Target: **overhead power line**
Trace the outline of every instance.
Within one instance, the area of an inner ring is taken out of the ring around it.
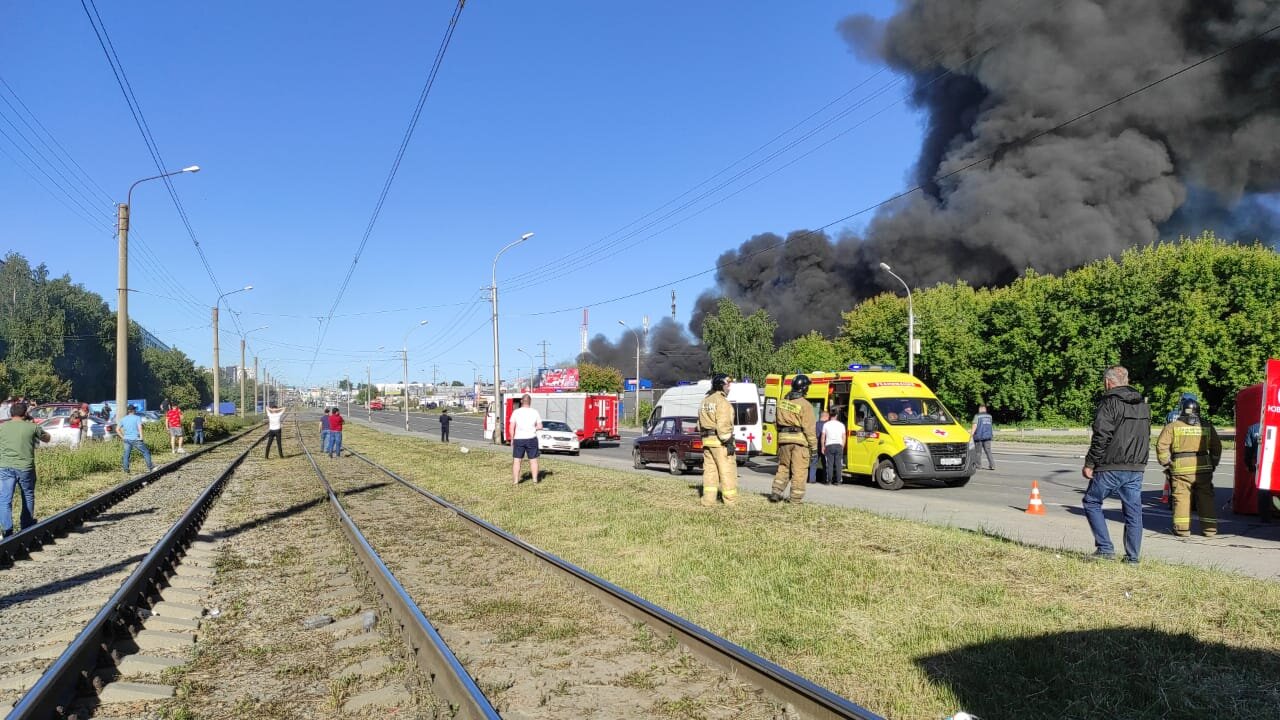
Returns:
[[[315,355],[318,355],[334,315],[349,285],[356,268],[372,234],[415,130],[441,66],[466,0],[458,0],[433,62],[378,198],[355,253],[326,317],[321,324],[315,347]],[[314,365],[314,358],[303,383],[308,382]]]
[[[998,150],[978,158],[962,166],[933,178],[932,182],[936,184],[993,160],[997,154],[1007,153],[1010,148],[1028,145],[1133,97],[1261,39],[1280,30],[1279,24],[1240,42],[1193,62],[1100,105],[1094,107],[1058,124],[1005,144]],[[796,240],[815,236],[830,228],[909,196],[924,189],[922,183],[809,231],[784,239],[772,245],[700,271],[632,293],[555,310],[527,313],[522,316],[540,316],[579,311],[584,304],[591,307],[609,304],[672,286],[745,261],[780,248]]]

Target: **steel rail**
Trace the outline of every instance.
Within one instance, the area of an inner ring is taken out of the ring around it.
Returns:
[[[261,436],[230,463],[154,546],[85,628],[14,706],[7,720],[33,720],[54,717],[76,718],[74,703],[80,682],[96,684],[95,671],[104,655],[114,663],[119,659],[111,649],[116,640],[131,637],[141,628],[143,618],[137,609],[145,605],[165,586],[169,571],[180,562],[181,554],[194,540],[213,502],[221,492],[226,480],[262,440]]]
[[[642,622],[661,634],[674,636],[691,652],[703,660],[762,689],[779,702],[792,704],[803,717],[825,720],[832,719],[879,720],[884,718],[728,640],[577,566],[532,545],[438,496],[413,484],[389,469],[348,447],[343,447],[351,454],[400,483],[465,520],[485,537],[513,547],[553,567],[577,585],[584,586],[605,603],[633,620]]]
[[[363,568],[378,589],[383,601],[398,624],[419,668],[430,678],[433,690],[452,705],[453,717],[481,720],[501,720],[499,714],[416,603],[376,552],[345,509],[303,440],[300,422],[295,415],[299,443],[324,487],[330,503]]]
[[[59,537],[65,537],[69,530],[98,515],[135,493],[147,484],[177,470],[193,459],[253,432],[260,423],[241,432],[197,450],[105,491],[43,520],[35,525],[0,540],[0,568],[9,567],[19,558],[39,549]]]

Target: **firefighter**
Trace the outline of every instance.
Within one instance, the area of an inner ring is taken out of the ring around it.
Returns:
[[[789,499],[791,503],[799,504],[804,497],[810,457],[817,447],[816,422],[813,408],[806,396],[811,381],[806,375],[800,374],[792,378],[791,391],[777,405],[778,467],[769,498],[771,502],[781,502],[783,491],[789,483],[791,487]]]
[[[1157,460],[1164,466],[1172,484],[1173,534],[1182,537],[1189,536],[1193,501],[1200,516],[1201,530],[1206,537],[1217,536],[1217,524],[1212,475],[1221,458],[1222,450],[1220,438],[1212,425],[1200,418],[1200,405],[1195,399],[1184,398],[1181,403],[1179,417],[1164,427],[1157,441]]]
[[[734,452],[733,425],[734,409],[725,396],[731,381],[725,373],[715,373],[712,378],[711,388],[702,401],[699,412],[699,426],[703,449],[703,483],[702,506],[707,507],[715,506],[717,497],[717,486],[725,505],[735,505],[737,500],[737,473]]]

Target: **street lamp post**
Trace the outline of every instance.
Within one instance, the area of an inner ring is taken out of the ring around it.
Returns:
[[[118,205],[117,225],[118,235],[118,285],[117,308],[116,359],[116,388],[115,393],[117,418],[123,418],[127,399],[128,365],[128,331],[129,327],[128,310],[128,234],[132,191],[140,183],[183,173],[194,173],[200,170],[199,166],[192,165],[180,170],[138,180],[131,185],[126,195],[126,203]]]
[[[891,267],[886,262],[881,262],[879,267],[896,279],[902,284],[906,292],[908,303],[908,374],[914,376],[914,356],[915,352],[913,299],[911,290],[907,284],[902,278],[892,271]]]
[[[530,360],[530,364],[529,389],[533,390],[535,358],[531,354],[521,348],[517,348],[517,351],[526,355]]]
[[[218,296],[212,309],[213,351],[213,368],[214,372],[213,391],[213,402],[212,411],[215,416],[220,415],[220,377],[219,338],[219,307],[221,299],[232,294],[253,290],[253,285],[247,285],[242,288],[224,293]]]
[[[413,327],[405,334],[402,349],[404,389],[404,406],[405,428],[406,432],[410,430],[409,421],[408,369],[407,348],[407,341],[410,334],[419,327],[427,325],[429,320],[421,320],[418,324]]]
[[[259,365],[258,356],[254,356],[254,366],[255,380],[254,387],[255,415],[259,414],[258,406],[260,397]]]
[[[241,334],[240,345],[240,352],[241,356],[240,365],[240,403],[239,414],[241,418],[245,417],[246,391],[246,357],[245,353],[247,337],[250,333],[270,328],[267,326],[263,326],[245,332]],[[256,382],[256,372],[255,374],[255,384]],[[255,397],[256,395],[256,386],[255,388]]]
[[[636,365],[635,390],[635,417],[636,425],[639,426],[640,422],[640,410],[639,406],[640,388],[640,358],[641,340],[639,335],[634,329],[629,327],[625,322],[619,320],[618,323],[632,332],[636,339],[636,357],[635,361]]]
[[[496,281],[496,265],[501,255],[511,248],[531,238],[535,233],[529,232],[520,236],[518,240],[511,242],[500,250],[493,260],[490,291],[492,308],[492,323],[494,363],[494,402],[497,406],[496,415],[497,424],[494,434],[494,442],[499,444],[503,442],[504,426],[504,406],[500,396],[501,380],[499,351],[498,299]]]

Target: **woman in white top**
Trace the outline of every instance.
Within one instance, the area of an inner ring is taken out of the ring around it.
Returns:
[[[274,439],[277,445],[278,453],[281,458],[285,457],[282,445],[282,420],[285,410],[272,405],[267,409],[268,428],[268,432],[266,440],[265,457],[269,460],[272,440]]]

